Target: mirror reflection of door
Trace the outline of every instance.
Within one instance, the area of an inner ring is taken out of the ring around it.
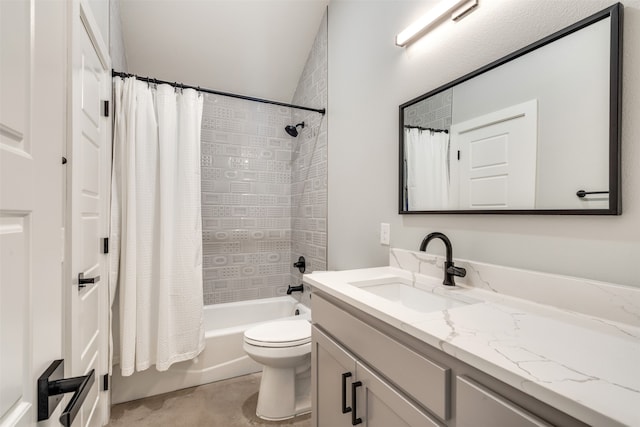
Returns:
[[[484,115],[451,126],[452,149],[451,164],[451,200],[458,200],[458,209],[535,209],[536,191],[537,137],[537,100],[533,100]]]

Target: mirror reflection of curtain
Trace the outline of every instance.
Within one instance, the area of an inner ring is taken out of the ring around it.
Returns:
[[[406,193],[406,204],[409,210],[424,210],[445,209],[449,208],[449,134],[442,132],[435,132],[413,128],[405,128],[405,142],[406,182],[407,186]]]

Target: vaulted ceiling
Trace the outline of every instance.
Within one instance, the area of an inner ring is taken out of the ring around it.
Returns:
[[[290,102],[329,0],[120,0],[120,7],[124,42],[129,72],[144,76],[284,102]]]

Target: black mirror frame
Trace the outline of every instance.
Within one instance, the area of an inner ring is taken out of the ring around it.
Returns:
[[[398,214],[496,214],[527,215],[622,215],[621,188],[621,137],[622,85],[623,7],[622,3],[617,3],[572,25],[459,78],[413,99],[399,106],[399,159]],[[409,211],[404,208],[404,113],[405,108],[517,58],[592,24],[606,18],[611,18],[610,65],[609,145],[609,209],[570,209],[486,210],[445,210]]]

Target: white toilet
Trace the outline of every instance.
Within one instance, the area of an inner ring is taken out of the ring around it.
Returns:
[[[306,319],[269,322],[256,326],[245,331],[243,348],[252,359],[263,365],[263,370],[257,404],[256,415],[265,420],[282,420],[310,412],[311,408],[310,388],[311,358],[311,323]]]

